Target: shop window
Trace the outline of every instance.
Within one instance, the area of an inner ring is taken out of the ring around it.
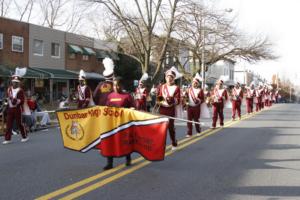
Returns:
[[[3,35],[4,34],[0,33],[0,49],[3,49]]]
[[[43,56],[43,41],[41,40],[37,40],[35,39],[33,43],[33,53],[34,55]]]
[[[87,55],[82,55],[82,60],[87,61],[89,60],[89,56]]]
[[[60,45],[57,43],[51,43],[51,56],[54,57],[59,58],[60,56]]]
[[[23,52],[23,47],[24,43],[23,45],[24,40],[23,37],[16,36],[12,36],[12,51],[19,52]]]

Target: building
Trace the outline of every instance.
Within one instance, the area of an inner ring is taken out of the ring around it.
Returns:
[[[234,84],[235,76],[234,72],[235,66],[235,62],[231,60],[221,60],[216,63],[208,67],[208,69],[206,73],[206,84],[209,85],[214,85],[217,80],[222,76],[228,77],[227,84]]]
[[[10,66],[28,66],[28,57],[29,51],[28,53],[29,41],[29,24],[21,22],[0,17],[0,64]]]
[[[106,56],[110,57],[115,61],[119,60],[118,54],[114,51],[117,51],[117,44],[112,42],[107,42],[84,36],[48,28],[1,17],[0,18],[0,83],[8,84],[9,78],[14,72],[15,67],[27,67],[27,71],[23,83],[25,88],[33,93],[38,93],[43,96],[46,101],[52,102],[63,95],[68,96],[70,92],[76,88],[79,70],[84,69],[87,75],[88,83],[94,89],[98,82],[104,79],[101,75],[104,69],[102,61]]]

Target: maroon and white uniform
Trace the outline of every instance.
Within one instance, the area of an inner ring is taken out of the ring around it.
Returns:
[[[135,106],[137,110],[140,110],[147,111],[146,101],[147,95],[148,97],[148,92],[146,88],[144,87],[137,87],[135,91]]]
[[[11,140],[12,130],[14,120],[16,120],[16,124],[20,131],[23,139],[27,138],[27,134],[24,126],[22,120],[22,114],[25,97],[24,91],[19,87],[15,89],[12,88],[14,87],[9,87],[7,91],[8,102],[7,119],[7,127],[5,137],[6,142]]]
[[[82,86],[78,85],[77,89],[78,93],[78,108],[87,108],[91,100],[91,89],[86,85]]]
[[[236,113],[237,112],[239,118],[241,118],[241,107],[243,96],[243,92],[241,87],[238,88],[234,87],[231,92],[231,95],[232,99],[231,97],[232,107],[232,119],[235,119]]]
[[[270,92],[266,87],[264,90],[264,94],[265,106],[268,106],[266,107],[270,106],[270,101],[269,103],[270,99]]]
[[[256,94],[256,90],[255,89],[247,88],[246,91],[246,109],[248,114],[252,113],[253,111],[253,101]]]
[[[94,100],[94,101],[96,105],[105,106],[107,101],[107,97],[113,90],[113,85],[112,81],[106,80],[108,81],[106,81],[99,83],[93,94]]]
[[[224,116],[223,112],[224,106],[224,102],[228,99],[228,95],[226,90],[224,89],[219,89],[215,87],[212,91],[211,94],[212,102],[213,100],[212,104],[213,118],[212,127],[216,128],[217,119],[218,121],[218,115],[220,119],[220,126],[223,126],[224,124]]]
[[[202,89],[200,88],[198,88],[190,87],[185,94],[188,100],[187,115],[189,121],[192,121],[199,122],[200,115],[201,111],[201,103],[204,102],[204,93]],[[192,135],[192,123],[190,122],[187,123],[188,130],[187,134],[190,135]],[[197,133],[199,133],[201,132],[201,128],[199,124],[195,124],[196,129]]]
[[[163,100],[162,101],[160,105],[159,112],[161,114],[173,117],[175,117],[175,110],[177,109],[174,107],[180,103],[180,88],[176,85],[170,85],[164,84],[160,86],[158,96],[162,97]],[[172,143],[173,146],[177,146],[177,143],[175,130],[174,123],[174,119],[169,119],[169,126],[168,128],[170,136]]]
[[[117,107],[129,108],[134,107],[134,102],[132,96],[128,93],[123,93],[111,92],[107,97],[107,101],[106,106]]]
[[[256,105],[256,112],[261,110],[262,108],[262,103],[263,89],[258,89],[257,88],[255,97],[256,99],[255,101]]]

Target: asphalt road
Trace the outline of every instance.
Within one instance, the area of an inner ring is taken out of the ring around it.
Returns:
[[[148,200],[157,199],[170,200],[193,199],[197,200],[232,199],[236,200],[259,199],[300,199],[300,135],[300,104],[280,104],[254,115],[244,117],[242,121],[227,122],[225,128],[213,130],[207,129],[210,124],[208,120],[205,121],[206,127],[203,135],[199,137],[194,136],[190,139],[185,139],[186,127],[185,123],[178,122],[176,128],[178,140],[181,140],[178,150],[174,152],[167,150],[165,160],[160,162],[149,162],[139,158],[139,154],[134,154],[134,164],[130,167],[123,166],[124,159],[115,159],[115,168],[105,172],[101,171],[106,162],[95,149],[84,154],[64,149],[61,140],[59,129],[55,128],[30,134],[30,140],[26,143],[20,143],[20,136],[14,136],[12,145],[0,145],[0,199],[33,199],[37,198],[44,199],[85,199],[134,200],[139,199]],[[225,115],[230,118],[229,109]]]

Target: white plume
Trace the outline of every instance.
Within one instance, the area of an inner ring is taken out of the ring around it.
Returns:
[[[198,81],[203,81],[203,78],[199,75],[201,74],[197,73],[194,78],[200,80]]]
[[[147,80],[149,76],[148,77],[148,73],[144,73],[141,78],[140,81],[146,81]]]
[[[81,69],[79,73],[79,77],[86,77],[86,75],[84,71],[84,70]]]
[[[222,80],[224,82],[229,81],[229,76],[227,75],[228,76],[222,75],[219,77],[219,80]]]
[[[25,67],[26,68],[21,68],[17,67],[15,70],[15,74],[14,75],[21,77],[25,76],[26,72],[27,72],[27,68]]]
[[[106,57],[105,59],[104,57],[103,64],[105,69],[103,73],[104,76],[107,76],[113,73],[114,71],[114,63],[112,59],[108,57]]]
[[[182,74],[178,72],[177,67],[176,69],[173,65],[170,69],[171,71],[175,72],[176,76],[175,75],[175,79],[181,78],[183,75]]]

